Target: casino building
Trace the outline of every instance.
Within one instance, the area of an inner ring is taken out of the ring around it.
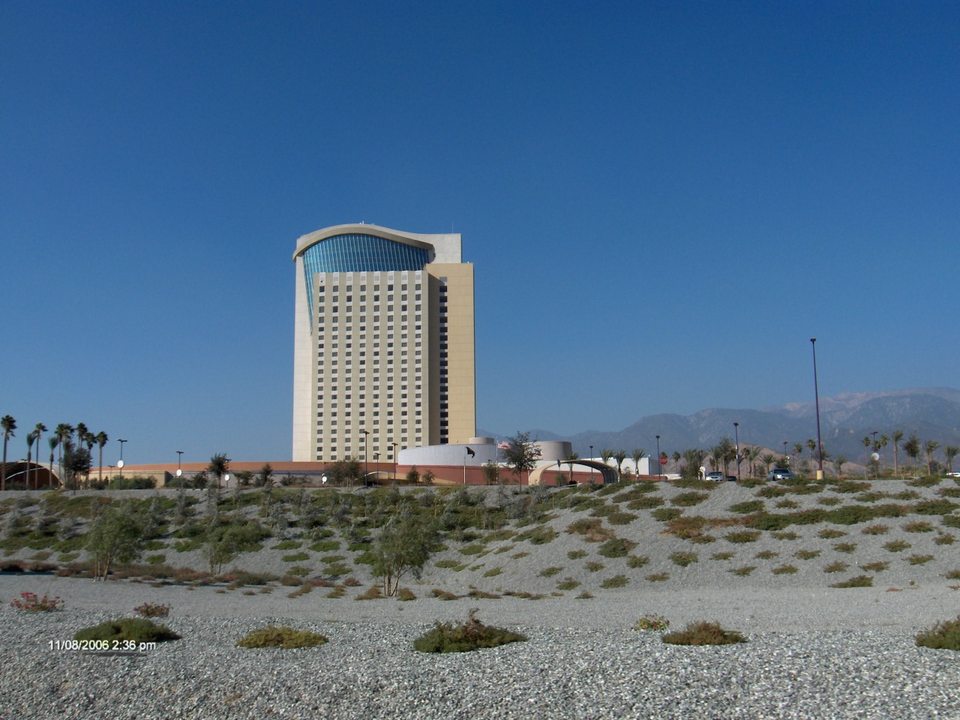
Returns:
[[[354,456],[374,462],[394,462],[400,450],[422,446],[466,443],[475,436],[474,265],[462,262],[460,234],[418,234],[365,224],[345,224],[321,229],[298,238],[294,255],[296,274],[292,460],[297,461],[332,461]]]

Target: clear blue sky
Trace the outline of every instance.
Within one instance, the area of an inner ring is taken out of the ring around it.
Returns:
[[[813,400],[810,337],[816,335],[822,394],[957,384],[960,241],[960,5],[950,2],[379,3],[44,2],[6,0],[0,4],[0,260],[3,282],[0,412],[18,418],[17,453],[33,423],[79,422],[127,440],[127,462],[175,461],[178,448],[197,461],[222,450],[235,459],[285,459],[290,453],[295,239],[331,223],[364,221],[416,232],[461,232],[466,260],[476,264],[478,425],[501,432],[537,427],[563,432],[622,428],[644,414]]]

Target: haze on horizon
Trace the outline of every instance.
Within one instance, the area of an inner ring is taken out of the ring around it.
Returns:
[[[34,423],[82,422],[126,440],[129,463],[204,458],[222,450],[235,459],[289,458],[293,351],[293,251],[296,237],[326,225],[363,221],[416,232],[462,232],[465,260],[476,265],[478,426],[508,430],[541,427],[562,433],[624,428],[642,416],[717,408],[759,408],[813,400],[810,336],[816,336],[821,395],[956,385],[955,268],[960,266],[960,140],[957,135],[960,7],[950,3],[842,5],[672,3],[645,7],[537,4],[306,6],[254,2],[228,6],[92,5],[11,2],[0,5],[0,257],[4,271],[0,409],[20,423],[12,455]]]

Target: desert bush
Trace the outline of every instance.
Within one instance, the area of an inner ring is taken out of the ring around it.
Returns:
[[[590,593],[588,591],[584,591],[577,595],[575,599],[581,600],[586,599],[592,599],[594,596]]]
[[[703,502],[709,498],[709,494],[698,492],[687,492],[683,493],[680,493],[669,500],[672,505],[683,507],[691,507]]]
[[[870,572],[881,572],[885,570],[889,567],[889,563],[885,561],[876,561],[874,562],[866,563],[861,566],[863,570]]]
[[[302,562],[310,559],[309,553],[302,552],[282,556],[282,560],[285,562]]]
[[[435,588],[431,590],[431,595],[435,598],[445,601],[450,601],[455,600],[459,598],[459,596],[455,594],[445,590],[439,588]]]
[[[824,572],[829,573],[843,572],[850,566],[846,563],[841,561],[836,561],[829,564],[824,567]]]
[[[570,590],[574,589],[581,584],[577,581],[568,577],[562,581],[558,582],[556,586],[558,590],[564,590],[562,591]]]
[[[609,558],[626,557],[632,549],[636,547],[636,543],[631,541],[620,538],[613,538],[601,544],[597,551],[599,555]]]
[[[926,563],[934,559],[934,555],[928,555],[915,554],[907,558],[907,561],[912,565],[921,565]]]
[[[653,510],[651,514],[654,519],[663,522],[668,522],[677,519],[682,515],[682,511],[678,508],[658,508]]]
[[[61,610],[64,605],[64,601],[58,597],[51,597],[46,594],[39,596],[31,592],[25,591],[20,593],[20,597],[11,601],[10,606],[16,609],[27,612],[51,612]]]
[[[637,555],[632,555],[627,557],[627,566],[634,569],[642,567],[649,563],[649,559],[647,556]]]
[[[327,638],[320,634],[304,630],[297,630],[289,627],[268,625],[269,626],[253,631],[237,641],[236,646],[249,649],[260,648],[270,648],[293,649],[320,646],[328,642]]]
[[[960,650],[960,616],[956,620],[939,622],[931,628],[920,632],[916,635],[915,640],[917,646],[936,649]]]
[[[459,626],[448,623],[437,623],[433,629],[414,641],[414,648],[421,652],[438,653],[471,651],[483,648],[492,648],[513,642],[526,641],[526,636],[501,628],[485,625],[476,618],[477,609],[471,609],[467,621]]]
[[[775,551],[769,550],[764,550],[756,553],[754,557],[761,560],[772,559],[778,557],[779,553]]]
[[[791,531],[776,531],[771,533],[771,536],[775,539],[783,541],[791,541],[799,539],[800,535]]]
[[[743,643],[747,641],[740,632],[723,629],[718,623],[702,622],[692,623],[682,630],[669,633],[662,635],[662,641],[669,644],[702,646],[703,645],[722,645]]]
[[[681,567],[685,567],[698,561],[698,557],[695,553],[683,552],[674,552],[669,556],[670,560]]]
[[[544,569],[538,574],[542,577],[551,577],[557,574],[562,571],[562,567],[555,566],[551,566]]]
[[[730,569],[729,572],[740,577],[744,577],[749,575],[757,568],[754,566],[740,566],[742,567],[734,568]]]
[[[843,531],[838,530],[831,528],[826,528],[818,532],[818,537],[825,539],[833,539],[845,536],[847,533]]]
[[[485,577],[494,577],[502,573],[502,567],[494,567],[484,572],[483,575]]]
[[[603,527],[601,518],[582,518],[573,522],[567,527],[566,532],[572,534],[579,534],[588,542],[602,542],[610,539],[614,537],[613,532],[608,529]]]
[[[960,528],[960,516],[956,515],[946,515],[941,518],[941,523],[945,526],[949,527]]]
[[[950,580],[960,580],[960,569],[949,571],[943,575],[944,577]]]
[[[889,530],[888,526],[881,524],[875,524],[863,528],[861,532],[868,535],[879,535],[886,534]]]
[[[549,526],[540,526],[533,529],[516,535],[515,538],[518,541],[527,540],[534,545],[540,545],[548,543],[554,540],[557,536],[556,530]]]
[[[668,619],[660,615],[654,614],[641,616],[634,625],[633,629],[639,631],[654,631],[661,632],[666,630],[670,624]]]
[[[851,553],[855,551],[856,547],[856,543],[837,543],[832,546],[837,552],[846,553]]]
[[[395,595],[396,599],[400,601],[411,601],[416,599],[416,595],[408,588],[400,588]]]
[[[950,545],[954,544],[955,540],[955,536],[951,534],[947,533],[940,533],[934,540],[935,544],[940,545]]]
[[[881,547],[890,552],[898,552],[902,551],[911,547],[911,544],[905,541],[901,540],[894,540],[886,543]]]
[[[606,589],[612,589],[627,586],[628,580],[623,574],[608,578],[601,582],[600,587]]]
[[[935,529],[932,524],[926,521],[913,521],[904,524],[902,527],[906,532],[915,533],[922,533],[931,532]]]
[[[116,620],[108,621],[92,627],[82,629],[75,634],[74,639],[79,640],[97,640],[143,642],[161,642],[179,639],[181,637],[163,625],[159,625],[146,618],[122,618]]]
[[[645,579],[650,582],[661,582],[665,581],[669,579],[669,574],[665,572],[661,572],[659,573],[655,573],[645,576]]]
[[[354,599],[359,601],[379,599],[383,597],[383,594],[380,587],[375,585],[376,586],[372,586],[362,593],[358,594]]]
[[[735,553],[728,551],[714,553],[711,557],[711,559],[716,561],[720,561],[732,559],[735,555]]]
[[[771,572],[776,575],[787,574],[794,574],[799,571],[795,566],[787,564],[789,565],[783,565],[772,568]]]
[[[737,503],[732,505],[727,508],[728,512],[739,514],[749,514],[761,512],[764,510],[765,505],[762,500],[754,500]]]
[[[148,618],[155,617],[168,617],[170,610],[170,605],[146,602],[134,608],[134,612],[142,617]]]
[[[591,572],[598,572],[606,566],[602,563],[594,561],[590,561],[585,564],[586,569]]]
[[[630,500],[627,504],[627,509],[632,510],[653,509],[662,506],[665,501],[660,495],[648,495]]]
[[[854,577],[844,581],[829,585],[833,588],[851,588],[872,587],[873,583],[872,577],[860,575],[860,576]]]
[[[801,506],[799,503],[793,500],[789,499],[783,499],[778,501],[775,505],[775,507],[783,509],[795,509]]]
[[[575,560],[580,559],[587,556],[587,552],[583,550],[574,550],[572,551],[568,551],[567,555],[569,559]]]
[[[738,544],[755,542],[760,536],[760,532],[753,530],[745,530],[741,531],[734,531],[724,536],[724,539],[732,543]]]
[[[822,552],[818,550],[810,550],[802,549],[797,551],[794,555],[799,559],[803,560],[807,560],[812,559],[818,557]]]

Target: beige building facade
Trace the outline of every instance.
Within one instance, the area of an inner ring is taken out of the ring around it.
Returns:
[[[373,462],[393,461],[400,449],[463,442],[475,435],[474,266],[462,262],[460,234],[415,234],[367,224],[349,224],[325,228],[299,237],[293,257],[296,267],[293,427],[293,461],[332,461],[353,457]]]

